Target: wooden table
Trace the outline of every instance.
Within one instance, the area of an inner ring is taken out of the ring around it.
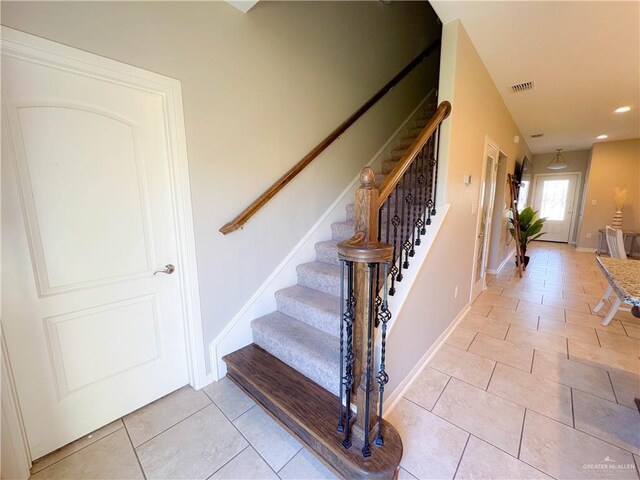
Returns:
[[[632,311],[633,315],[640,318],[640,261],[635,260],[610,258],[611,257],[596,257],[596,260],[607,280],[611,289],[615,292],[617,296],[616,300],[612,303],[612,307],[602,323],[604,325],[608,325],[611,321],[617,310],[623,302],[632,306]],[[593,311],[600,310],[596,306]],[[605,292],[603,299],[608,296]]]
[[[630,238],[629,249],[627,253],[630,257],[632,256],[636,246],[637,240],[640,236],[640,232],[629,231],[627,230],[623,230],[623,239],[625,243],[628,238]],[[599,235],[597,248],[596,253],[599,255],[603,253],[608,253],[608,248],[606,240],[606,229],[599,229]]]

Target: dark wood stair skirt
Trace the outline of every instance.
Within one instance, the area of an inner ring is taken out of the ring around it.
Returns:
[[[365,458],[362,454],[362,442],[354,437],[352,446],[348,449],[342,447],[343,434],[337,432],[337,424],[338,398],[261,348],[255,344],[251,344],[222,358],[227,363],[227,376],[251,397],[271,416],[337,474],[347,479],[396,479],[398,467],[402,456],[402,442],[396,429],[383,420],[384,447],[376,446],[372,441],[370,457]],[[370,437],[375,439],[375,431]]]

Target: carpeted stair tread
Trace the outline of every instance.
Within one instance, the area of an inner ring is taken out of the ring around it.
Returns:
[[[337,240],[330,240],[316,243],[314,247],[316,252],[316,261],[330,264],[339,265],[339,260],[337,250]]]
[[[295,285],[278,291],[275,295],[278,308],[279,311],[308,325],[336,337],[339,337],[340,315],[340,298],[320,291],[299,285]]]
[[[401,159],[401,158],[404,154],[406,150],[406,148],[396,148],[391,151],[391,158],[389,159],[397,161]],[[387,174],[390,172],[385,172],[384,169],[382,173]]]
[[[335,222],[331,225],[332,233],[332,239],[339,241],[350,239],[354,235],[355,229],[355,223],[351,221],[346,221],[344,222]]]
[[[316,261],[299,265],[297,268],[298,284],[304,286],[324,292],[329,294],[338,296],[340,293],[340,266]]]
[[[339,339],[284,314],[277,311],[251,321],[254,343],[332,393],[338,395],[340,377],[339,368]]]
[[[414,135],[413,137],[403,137],[398,144],[400,148],[407,148],[414,143],[415,139],[416,139]]]

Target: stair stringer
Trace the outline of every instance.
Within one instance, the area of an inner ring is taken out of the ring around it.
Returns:
[[[276,310],[275,292],[297,283],[296,266],[315,260],[315,244],[331,237],[331,223],[344,221],[345,207],[353,202],[359,179],[359,173],[320,218],[284,259],[233,318],[225,328],[209,345],[209,352],[212,374],[212,380],[216,381],[225,376],[227,369],[222,357],[253,342],[251,325],[251,321]],[[392,149],[396,147],[398,141],[407,135],[412,123],[419,115],[423,107],[430,100],[435,98],[435,90],[431,90],[416,107],[407,118],[364,166],[370,166],[379,172],[382,161],[389,157]]]

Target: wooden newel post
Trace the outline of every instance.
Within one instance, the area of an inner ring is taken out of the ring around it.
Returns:
[[[354,428],[354,434],[360,438],[364,437],[364,414],[366,406],[366,371],[367,343],[370,338],[375,338],[372,331],[370,337],[367,330],[369,315],[375,315],[375,300],[377,292],[370,292],[370,266],[366,263],[355,263],[354,290],[356,305],[354,328],[354,351],[355,355],[353,392],[358,411]],[[374,171],[369,167],[365,167],[362,171],[360,178],[361,184],[355,195],[355,231],[365,233],[364,241],[368,243],[376,242],[378,234],[378,205],[379,185],[376,181]],[[376,412],[377,396],[373,394],[374,383],[372,377],[369,383],[370,387],[369,406],[370,412]],[[373,428],[377,418],[375,414],[369,416],[369,429]],[[374,372],[372,367],[369,372]]]

